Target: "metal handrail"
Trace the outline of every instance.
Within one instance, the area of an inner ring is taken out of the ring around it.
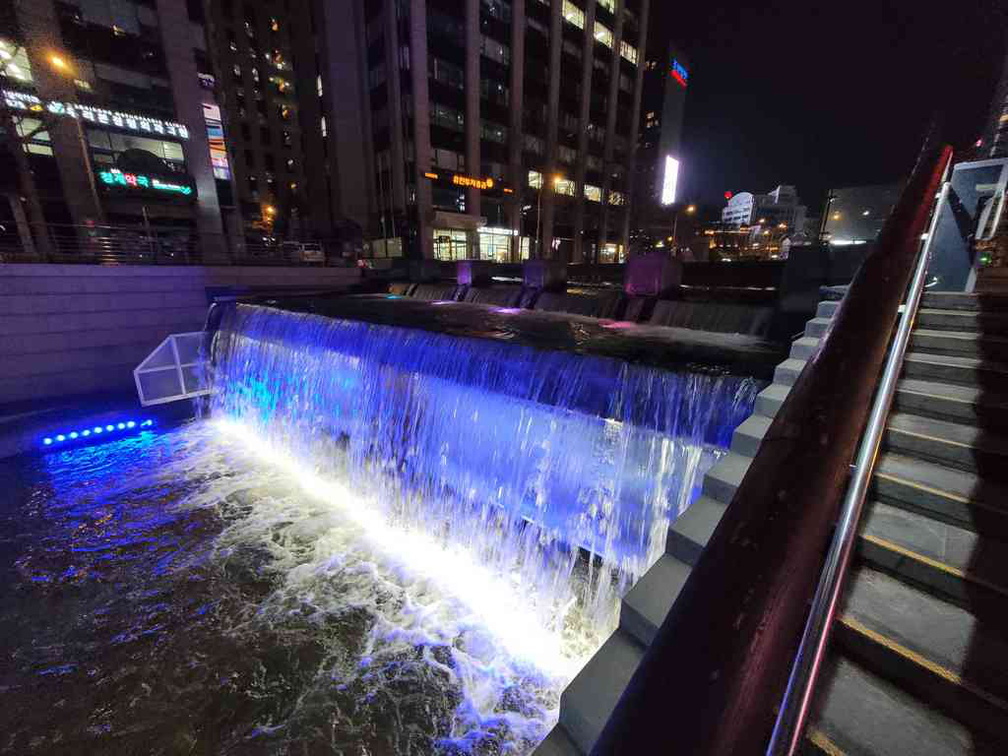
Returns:
[[[924,289],[939,210],[947,197],[950,185],[947,165],[942,187],[937,197],[929,228],[920,251],[896,333],[886,359],[883,372],[858,451],[849,485],[808,618],[766,753],[770,756],[791,756],[799,751],[805,726],[852,552],[865,500],[916,315]]]

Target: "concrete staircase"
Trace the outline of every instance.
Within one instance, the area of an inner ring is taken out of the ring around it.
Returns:
[[[571,756],[590,753],[648,646],[668,614],[740,484],[773,418],[803,369],[826,335],[840,301],[824,301],[819,306],[816,318],[809,321],[803,337],[793,342],[789,359],[777,366],[774,383],[759,394],[753,415],[736,428],[729,452],[705,476],[701,496],[669,529],[665,553],[641,578],[623,599],[618,628],[562,693],[559,722],[535,752],[537,756]],[[842,291],[834,293],[838,300]]]
[[[1008,753],[1008,340],[1008,297],[926,293],[914,330],[863,519],[858,551],[832,637],[828,664],[820,681],[808,736],[810,750],[825,753],[945,755]]]

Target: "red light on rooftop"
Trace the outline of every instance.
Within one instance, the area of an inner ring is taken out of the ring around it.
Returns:
[[[734,194],[730,191],[725,191],[724,193],[724,197],[726,200],[730,200]]]

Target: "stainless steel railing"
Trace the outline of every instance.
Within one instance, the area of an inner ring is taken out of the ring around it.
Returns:
[[[946,178],[936,199],[928,231],[921,248],[895,335],[886,358],[882,375],[855,461],[849,486],[840,511],[840,516],[825,562],[767,751],[768,756],[791,756],[800,750],[805,726],[842,590],[844,577],[848,569],[864,503],[916,315],[924,289],[938,212],[947,197],[950,184]]]

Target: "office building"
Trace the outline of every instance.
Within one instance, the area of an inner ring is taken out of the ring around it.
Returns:
[[[728,226],[761,226],[766,228],[773,227],[783,230],[794,229],[804,229],[807,210],[800,202],[795,187],[790,185],[780,185],[766,194],[758,194],[747,192],[740,192],[731,196],[722,212],[722,223]]]
[[[1008,54],[1006,54],[1003,70],[993,96],[990,111],[980,145],[979,155],[980,159],[989,158],[1008,157]]]
[[[19,136],[7,142],[7,158],[15,152],[19,187],[37,234],[48,222],[53,232],[86,237],[105,224],[142,229],[169,228],[200,241],[204,255],[223,253],[222,222],[204,106],[213,104],[212,93],[201,86],[201,76],[209,75],[200,5],[184,1],[92,0],[75,4],[20,0],[8,4],[0,22],[0,80],[3,119]]]
[[[835,244],[845,244],[869,242],[876,239],[884,224],[898,200],[903,188],[904,182],[897,182],[892,184],[849,187],[829,190],[825,212],[826,216],[823,231],[826,239]]]
[[[648,0],[354,0],[351,16],[362,15],[366,96],[364,145],[365,171],[357,185],[358,198],[368,201],[364,230],[377,254],[400,254],[397,238],[404,239],[404,255],[445,260],[469,258],[510,261],[538,255],[570,262],[625,255],[629,230],[628,203],[641,98],[643,49],[647,31]],[[321,116],[330,130],[337,111],[348,106],[336,100]]]
[[[320,0],[209,0],[207,28],[216,72],[216,84],[233,165],[236,202],[246,237],[262,233],[292,238],[325,240],[331,252],[349,254],[360,247],[374,188],[367,168],[372,148],[364,128],[367,105],[365,97],[363,6],[358,2],[333,3]]]
[[[682,169],[681,152],[681,137],[686,95],[690,76],[688,65],[682,54],[671,46],[660,55],[650,56],[644,66],[638,147],[631,202],[632,223],[634,242],[640,248],[650,248],[657,240],[666,239],[672,228],[678,226],[674,204],[681,202],[680,182]]]

